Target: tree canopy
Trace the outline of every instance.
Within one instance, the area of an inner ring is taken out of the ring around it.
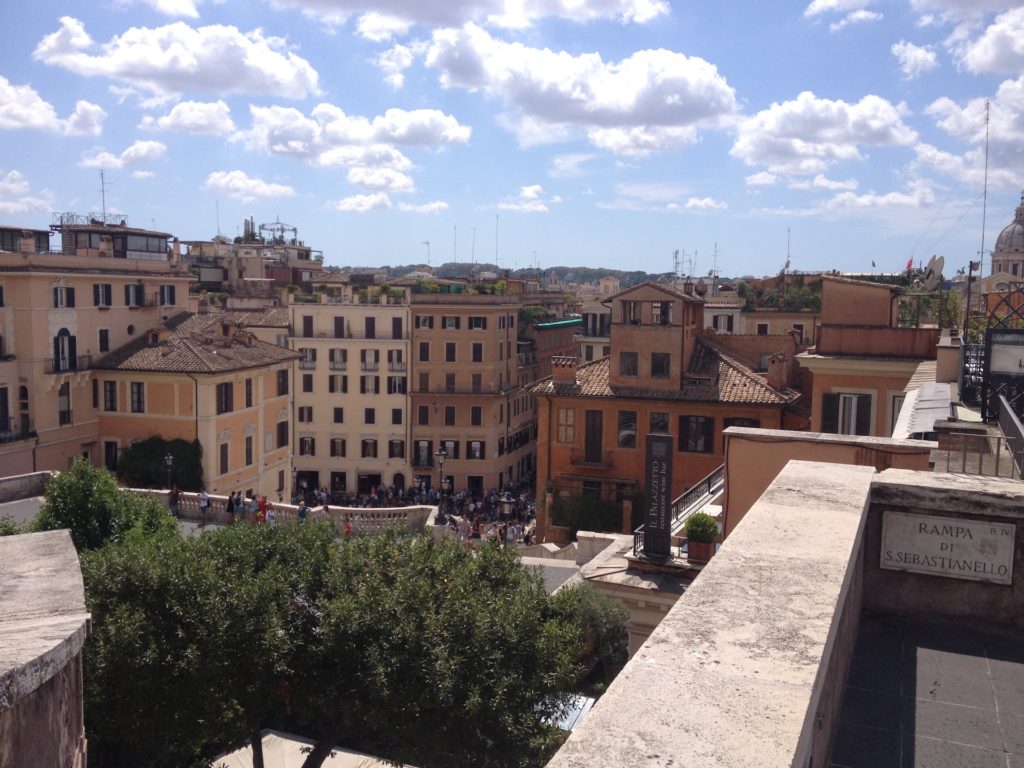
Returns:
[[[181,490],[198,492],[202,487],[202,449],[198,440],[188,441],[182,439],[166,440],[157,435],[133,443],[125,448],[118,459],[117,473],[120,480],[128,486],[138,488],[165,488],[169,482],[165,458],[167,454],[172,455],[171,482]]]

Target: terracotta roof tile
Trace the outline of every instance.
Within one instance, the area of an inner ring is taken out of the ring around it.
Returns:
[[[93,363],[92,368],[107,370],[205,374],[213,374],[266,366],[291,361],[299,356],[293,351],[258,340],[240,329],[240,333],[229,339],[223,333],[222,325],[226,320],[238,324],[234,313],[198,314],[180,313],[159,326],[145,332],[141,336]],[[161,341],[153,342],[153,333],[157,333]]]

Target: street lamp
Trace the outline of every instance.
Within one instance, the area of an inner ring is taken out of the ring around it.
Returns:
[[[168,491],[171,487],[171,480],[173,464],[173,457],[169,452],[165,455],[164,459],[167,471],[167,487]]]
[[[501,509],[501,517],[504,522],[508,522],[512,517],[512,511],[515,504],[514,500],[510,497],[509,492],[506,490],[499,502]]]
[[[440,496],[437,515],[435,519],[436,524],[445,524],[445,519],[443,503],[444,501],[443,486],[443,466],[447,457],[447,453],[442,446],[435,454],[439,471],[439,479],[438,490]]]

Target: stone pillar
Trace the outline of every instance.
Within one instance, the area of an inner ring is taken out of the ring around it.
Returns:
[[[622,502],[621,531],[624,534],[628,534],[632,533],[632,513],[633,503],[631,499],[627,499]]]
[[[553,503],[553,493],[546,492],[537,507],[536,516],[535,543],[544,543],[547,534],[547,530],[550,525],[550,510]]]

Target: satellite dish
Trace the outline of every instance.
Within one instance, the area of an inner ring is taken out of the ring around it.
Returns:
[[[924,288],[929,291],[935,291],[942,283],[942,270],[944,266],[944,257],[940,256],[933,256],[928,263],[923,280]]]

